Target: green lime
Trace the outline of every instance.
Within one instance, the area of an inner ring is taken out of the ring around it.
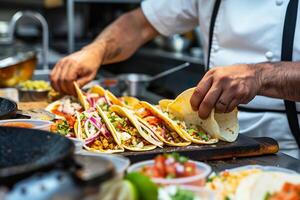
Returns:
[[[126,175],[125,179],[130,181],[135,187],[138,193],[138,196],[140,200],[157,200],[158,198],[158,187],[152,182],[150,178],[146,176],[136,172],[133,172]]]
[[[106,188],[102,190],[101,193],[100,199],[103,200],[138,200],[138,193],[135,187],[130,181],[126,180],[122,180],[118,181],[115,181],[104,187]]]

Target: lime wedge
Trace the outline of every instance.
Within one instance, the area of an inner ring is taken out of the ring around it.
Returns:
[[[135,187],[138,193],[138,196],[140,200],[157,200],[158,198],[158,187],[152,182],[150,178],[146,176],[136,172],[134,172],[127,174],[125,177],[125,179],[130,181]]]
[[[138,200],[138,195],[137,191],[135,187],[130,181],[126,180],[122,180],[118,181],[115,181],[111,184],[107,185],[101,192],[101,195],[99,199],[104,200]]]

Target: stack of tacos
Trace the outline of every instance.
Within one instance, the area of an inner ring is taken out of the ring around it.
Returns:
[[[76,85],[76,89],[79,100],[86,109],[87,110],[80,115],[82,115],[91,110],[93,113],[98,113],[102,120],[102,124],[105,124],[107,128],[110,132],[114,139],[109,142],[115,142],[119,145],[128,150],[135,151],[145,151],[154,149],[158,146],[162,146],[164,144],[154,137],[152,133],[146,132],[139,124],[137,120],[130,112],[125,106],[124,101],[120,100],[108,91],[99,86],[95,86],[90,89],[87,93],[83,93]],[[84,148],[91,150],[95,150],[85,144]],[[77,121],[81,120],[79,117]],[[85,140],[87,138],[81,138]]]
[[[219,114],[212,112],[207,120],[199,119],[197,112],[193,111],[189,103],[189,100],[194,90],[194,88],[185,91],[173,100],[161,100],[157,106],[152,105],[144,101],[141,101],[133,97],[124,97],[118,98],[111,93],[100,86],[94,86],[84,93],[75,82],[78,99],[84,109],[84,112],[76,112],[76,122],[74,126],[75,137],[85,141],[84,148],[92,151],[109,153],[120,152],[124,151],[124,149],[134,151],[147,151],[164,145],[171,146],[186,146],[192,143],[199,144],[212,144],[222,140],[230,142],[235,141],[238,134],[237,111],[225,114]]]

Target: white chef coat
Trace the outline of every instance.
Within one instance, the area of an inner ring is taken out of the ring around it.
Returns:
[[[210,59],[210,67],[224,66],[241,63],[256,63],[270,61],[280,61],[282,38],[285,14],[289,0],[222,0],[217,17],[215,22]],[[193,29],[199,24],[203,37],[201,38],[205,54],[205,61],[207,58],[208,45],[209,35],[208,37],[211,16],[215,0],[147,0],[142,3],[142,10],[146,17],[156,30],[162,34],[167,36],[176,33],[183,33]],[[240,133],[256,137],[266,136],[271,137],[277,140],[282,151],[295,157],[299,157],[297,144],[289,128],[288,122],[285,113],[263,112],[259,113],[239,112]],[[259,96],[257,96],[245,107],[268,109],[285,110],[284,104],[283,100]],[[298,12],[298,18],[296,28],[294,43],[293,60],[300,60],[300,12]],[[297,108],[300,112],[300,104],[297,102]]]

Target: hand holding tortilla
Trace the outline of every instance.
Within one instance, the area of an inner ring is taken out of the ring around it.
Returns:
[[[65,94],[71,94],[75,96],[76,92],[74,88],[73,81],[77,81],[80,87],[84,85],[90,81],[95,77],[98,70],[102,61],[103,54],[96,47],[96,49],[91,46],[87,46],[81,50],[74,53],[64,58],[57,62],[50,75],[51,79],[51,84],[55,90],[61,92]]]
[[[258,93],[261,87],[260,74],[259,69],[246,64],[235,65],[223,67],[217,67],[208,71],[200,81],[197,86],[195,91],[191,97],[191,103],[194,110],[199,112],[199,116],[202,118],[207,118],[213,109],[220,113],[229,112],[233,111],[239,104],[245,104],[252,100]]]
[[[221,140],[231,142],[235,141],[237,138],[239,129],[237,115],[237,109],[235,109],[229,113],[215,113],[214,110],[212,111],[207,119],[202,119],[198,117],[198,112],[193,110],[189,102],[193,93],[196,88],[192,88],[185,91],[178,96],[173,102],[169,104],[167,108],[168,112],[172,114],[175,117],[188,123],[188,124],[197,125],[201,127],[210,135]]]

